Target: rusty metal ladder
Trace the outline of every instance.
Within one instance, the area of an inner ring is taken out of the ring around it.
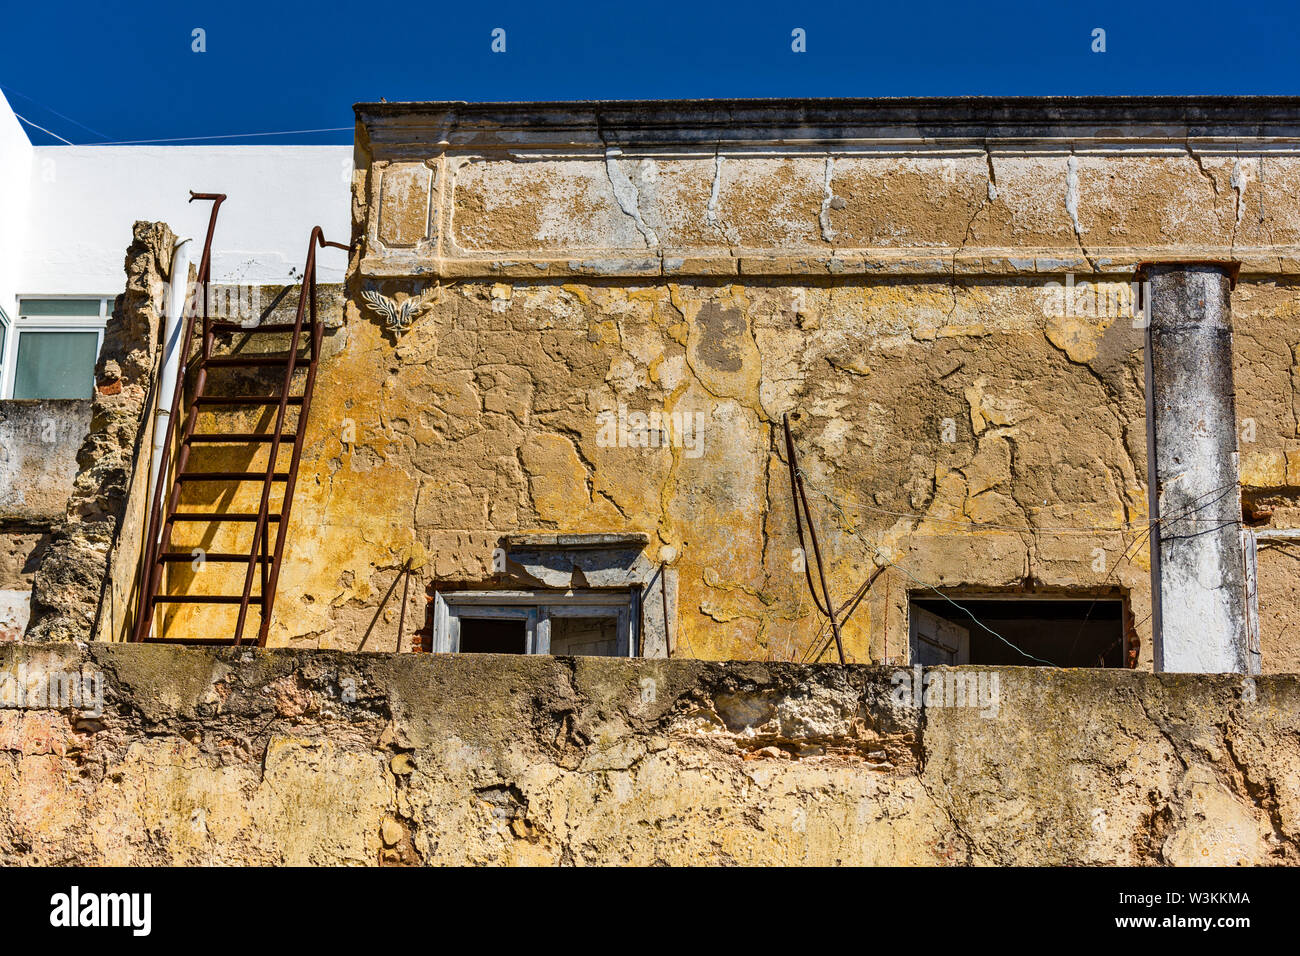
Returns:
[[[191,193],[191,198],[214,202],[197,277],[201,295],[202,343],[194,355],[195,309],[189,308],[180,354],[186,363],[176,383],[165,448],[176,447],[175,461],[160,471],[152,499],[145,542],[144,571],[132,640],[136,642],[241,645],[250,605],[260,608],[257,646],[266,646],[305,433],[320,356],[323,328],[317,313],[316,250],[327,246],[348,251],[348,245],[326,241],[319,225],[312,229],[294,323],[245,324],[212,320],[209,311],[212,242],[218,212],[226,195]],[[156,610],[163,604],[239,605],[233,637],[169,637],[152,634]],[[167,594],[163,581],[167,564],[198,561],[247,565],[241,594]],[[172,534],[176,523],[253,523],[253,534],[248,552],[213,552],[172,550]],[[261,494],[257,513],[179,510],[184,486],[198,482],[237,489],[240,484],[261,482]],[[279,392],[271,395],[209,395],[209,374],[212,370],[251,367],[284,368]],[[242,445],[254,452],[260,445],[270,445],[265,471],[203,471],[188,468],[193,447],[200,445]],[[271,432],[196,432],[200,410],[242,407],[275,408]],[[217,333],[289,334],[288,352],[216,355],[214,349]],[[176,429],[186,378],[194,372],[194,388],[178,443]],[[277,470],[278,455],[284,442],[293,443],[288,470]],[[293,394],[293,375],[306,367],[302,394]],[[292,433],[284,432],[289,406],[299,409]],[[271,511],[272,491],[277,484],[284,485],[279,509]],[[305,330],[309,355],[298,355]],[[273,550],[268,543],[271,524],[277,525]],[[253,593],[254,579],[260,569],[259,592]],[[164,478],[170,478],[168,495],[163,499]]]

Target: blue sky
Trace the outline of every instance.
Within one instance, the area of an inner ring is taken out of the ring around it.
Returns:
[[[0,84],[17,113],[74,143],[134,141],[350,143],[353,105],[356,101],[598,99],[705,97],[1090,94],[1300,93],[1300,9],[1290,5],[1096,2],[1064,4],[989,2],[724,3],[609,0],[597,3],[484,2],[294,3],[232,1],[160,4],[64,1],[5,4],[6,53],[0,60]],[[1106,29],[1106,53],[1091,52],[1093,28]],[[506,30],[506,53],[490,52],[494,28]],[[337,128],[341,131],[264,137],[245,134]],[[791,52],[793,29],[806,31],[806,53]],[[194,28],[205,30],[206,53],[192,52]],[[34,143],[58,141],[29,127]]]

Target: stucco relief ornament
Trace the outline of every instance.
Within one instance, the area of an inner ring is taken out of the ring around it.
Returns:
[[[402,333],[408,330],[412,324],[419,306],[415,297],[409,297],[400,303],[373,290],[362,290],[362,297],[385,321],[386,330],[396,333]]]

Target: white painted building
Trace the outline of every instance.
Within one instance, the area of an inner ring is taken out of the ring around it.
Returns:
[[[227,193],[214,236],[213,283],[268,284],[298,281],[312,226],[321,225],[330,240],[349,241],[351,146],[34,146],[0,93],[0,398],[90,398],[94,362],[112,301],[124,288],[123,262],[135,220],[166,221],[177,234],[194,238],[192,257],[197,263],[210,211],[210,202],[187,203],[190,191]],[[317,270],[321,282],[342,282],[345,265],[341,257],[324,257]]]

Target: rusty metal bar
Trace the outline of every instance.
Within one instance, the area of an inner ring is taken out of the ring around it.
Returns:
[[[309,356],[305,383],[295,429],[291,461],[281,503],[276,539],[270,570],[262,597],[258,645],[264,647],[268,638],[271,616],[288,528],[291,507],[319,361],[323,332],[317,309],[316,266],[316,249],[328,247],[349,251],[348,245],[327,241],[320,226],[314,226],[310,235],[301,291],[292,334],[258,513],[255,534],[265,533],[268,518],[271,492],[284,425],[305,313],[310,315]],[[254,568],[251,559],[246,575],[235,635],[235,645],[241,644],[251,591]]]
[[[783,427],[791,479],[791,487],[796,525],[805,572],[810,592],[819,611],[829,619],[837,650],[840,664],[845,664],[846,660],[834,603],[829,591],[825,576],[819,542],[807,501],[801,473],[799,468],[788,415],[783,415]],[[803,530],[800,515],[801,506],[806,518],[823,597],[819,597],[813,583],[804,548]]]
[[[175,439],[179,408],[184,391],[185,374],[193,344],[195,316],[186,302],[188,314],[179,354],[180,367],[173,393],[162,466],[157,477],[147,523],[140,605],[132,636],[133,643],[147,639],[152,628],[156,593],[161,583],[162,563],[157,557],[167,549],[170,537],[170,523],[166,518],[175,511],[181,488],[173,481],[173,493],[169,495],[165,515],[163,509],[163,491],[166,475],[175,476],[183,470],[188,454],[188,445],[182,441],[174,468],[168,471],[167,464]],[[219,193],[198,193],[191,191],[189,201],[200,200],[213,202],[199,267],[196,276],[202,295],[202,313],[205,344],[210,333],[208,287],[210,282],[212,243],[220,207],[227,197]],[[195,412],[192,406],[185,425],[185,434],[192,431]],[[205,371],[201,367],[195,393],[201,391]]]
[[[356,649],[362,650],[396,588],[398,583],[406,576],[403,599],[403,605],[405,603],[409,586],[409,569],[410,559],[406,563],[393,580],[390,587],[381,600],[363,636]],[[397,649],[400,653],[401,630],[404,626],[404,619],[399,622]]]
[[[401,642],[404,631],[404,623],[409,593],[409,588],[411,573],[411,560],[409,557],[404,565],[403,572],[405,576],[405,580],[403,591],[402,605],[399,617],[399,626],[395,650],[401,652]]]

